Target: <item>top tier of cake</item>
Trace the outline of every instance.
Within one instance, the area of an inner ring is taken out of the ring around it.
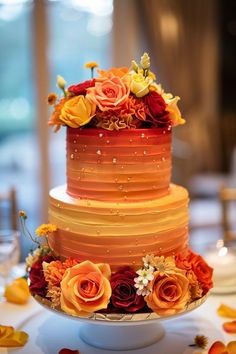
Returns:
[[[107,201],[125,201],[129,202],[155,199],[167,195],[169,191],[171,172],[171,128],[134,129],[115,131],[107,131],[103,129],[76,129],[67,127],[67,193],[74,198],[78,198]]]

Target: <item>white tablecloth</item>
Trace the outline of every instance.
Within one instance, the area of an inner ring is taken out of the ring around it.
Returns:
[[[8,349],[0,348],[0,354],[4,353],[49,354],[57,354],[60,349],[64,347],[72,349],[79,349],[81,354],[110,354],[114,353],[133,354],[189,354],[194,353],[194,349],[187,346],[193,342],[193,338],[198,334],[203,334],[207,336],[210,344],[216,340],[227,341],[236,340],[236,335],[230,335],[225,333],[222,329],[222,324],[227,319],[220,318],[217,314],[216,310],[221,303],[236,307],[236,295],[223,295],[221,296],[211,295],[203,305],[189,314],[167,321],[163,322],[166,334],[158,343],[145,348],[128,351],[117,351],[105,350],[94,348],[84,343],[79,336],[79,330],[83,324],[81,322],[68,319],[53,313],[42,307],[31,298],[28,304],[23,306],[6,303],[0,303],[0,324],[7,325],[12,325],[18,329],[26,331],[29,335],[29,340],[25,347],[16,349]]]

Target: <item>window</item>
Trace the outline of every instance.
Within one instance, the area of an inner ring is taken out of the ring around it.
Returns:
[[[39,169],[40,152],[37,130],[37,125],[35,108],[37,99],[36,94],[37,83],[34,78],[35,63],[33,57],[33,40],[37,43],[32,26],[33,22],[33,10],[34,2],[30,0],[0,0],[0,75],[1,79],[0,92],[0,191],[16,186],[19,209],[25,209],[29,216],[29,227],[33,231],[39,223],[48,220],[41,220],[40,212],[40,204],[45,196],[41,195],[41,183]],[[113,0],[79,0],[51,1],[41,1],[47,13],[48,43],[48,62],[50,77],[50,91],[55,91],[56,75],[61,74],[69,85],[89,78],[89,73],[83,66],[86,61],[95,60],[104,68],[109,67],[111,55],[111,41]],[[65,130],[50,136],[50,153],[51,185],[54,186],[65,182]],[[27,240],[22,239],[22,258],[27,254],[30,245]],[[47,94],[45,91],[45,103]]]

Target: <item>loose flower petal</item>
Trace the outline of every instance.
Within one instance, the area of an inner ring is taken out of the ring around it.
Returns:
[[[30,294],[28,286],[26,279],[22,278],[17,278],[19,279],[16,279],[10,284],[6,286],[5,290],[4,295],[8,302],[16,303],[17,304],[26,304],[30,296]]]
[[[65,348],[61,349],[58,353],[59,354],[80,354],[79,350],[73,350]]]
[[[213,343],[208,352],[208,354],[228,354],[227,351],[226,346],[224,345],[225,344],[219,341],[217,341]]]
[[[218,315],[222,317],[226,317],[236,319],[236,309],[233,308],[224,304],[221,304],[219,308],[217,310]]]
[[[236,333],[236,321],[232,321],[230,322],[226,322],[223,324],[223,328],[225,332],[233,334],[234,333]]]
[[[229,342],[227,346],[228,354],[236,354],[236,341],[233,341]]]
[[[10,326],[6,326],[0,325],[0,347],[21,347],[25,345],[28,340],[28,336],[29,337],[27,333],[22,331],[15,331],[15,329],[14,328]]]

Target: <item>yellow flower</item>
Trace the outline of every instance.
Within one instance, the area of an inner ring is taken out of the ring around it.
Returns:
[[[22,219],[27,219],[27,215],[25,211],[21,210],[19,212],[19,217],[24,218]]]
[[[57,78],[57,86],[64,91],[66,83],[66,82],[62,76],[58,75]]]
[[[86,68],[91,68],[89,69],[96,68],[100,65],[97,64],[97,62],[93,61],[89,62],[88,62],[84,64],[85,69]]]
[[[134,60],[131,61],[132,69],[133,70],[137,73],[139,69],[139,67],[136,61]]]
[[[150,91],[155,91],[162,96],[164,94],[164,90],[161,85],[162,84],[158,84],[154,82],[152,83],[151,84],[149,88]]]
[[[94,117],[96,108],[96,105],[88,100],[87,98],[82,95],[80,95],[72,98],[67,101],[62,108],[60,116],[60,120],[65,124],[73,128],[76,128],[82,126],[86,124]]]
[[[136,97],[142,97],[148,94],[149,92],[149,87],[152,82],[152,80],[150,77],[146,77],[146,78],[140,73],[136,73],[131,76],[131,81],[130,88],[131,92],[135,94]]]
[[[160,276],[171,274],[175,273],[176,269],[176,266],[174,257],[170,256],[169,257],[159,256],[161,257],[156,256],[151,260],[150,265],[154,267],[159,272]]]
[[[22,331],[15,331],[15,330],[12,326],[8,326],[0,325],[0,347],[21,347],[25,345],[28,340],[29,337],[27,333]]]
[[[26,279],[22,278],[17,278],[19,279],[15,279],[11,284],[8,284],[5,288],[5,290],[4,295],[8,302],[11,302],[17,304],[26,304],[30,296],[30,294],[28,286]]]
[[[149,69],[150,67],[150,58],[148,54],[148,53],[145,52],[141,58],[141,59],[140,63],[143,69]]]
[[[58,95],[54,93],[50,93],[47,98],[47,101],[49,105],[54,105],[56,103],[58,96]]]
[[[180,99],[180,97],[176,96],[174,97],[170,94],[163,94],[163,97],[167,105],[166,110],[167,111],[169,112],[169,117],[171,121],[173,126],[181,125],[185,123],[185,119],[183,117],[182,119],[181,113],[177,105],[177,104]]]
[[[47,235],[56,231],[57,229],[56,225],[50,224],[43,224],[39,226],[35,231],[36,235],[39,237],[47,236]]]
[[[156,81],[156,76],[153,72],[149,70],[148,73],[148,77],[154,81],[155,79]]]

